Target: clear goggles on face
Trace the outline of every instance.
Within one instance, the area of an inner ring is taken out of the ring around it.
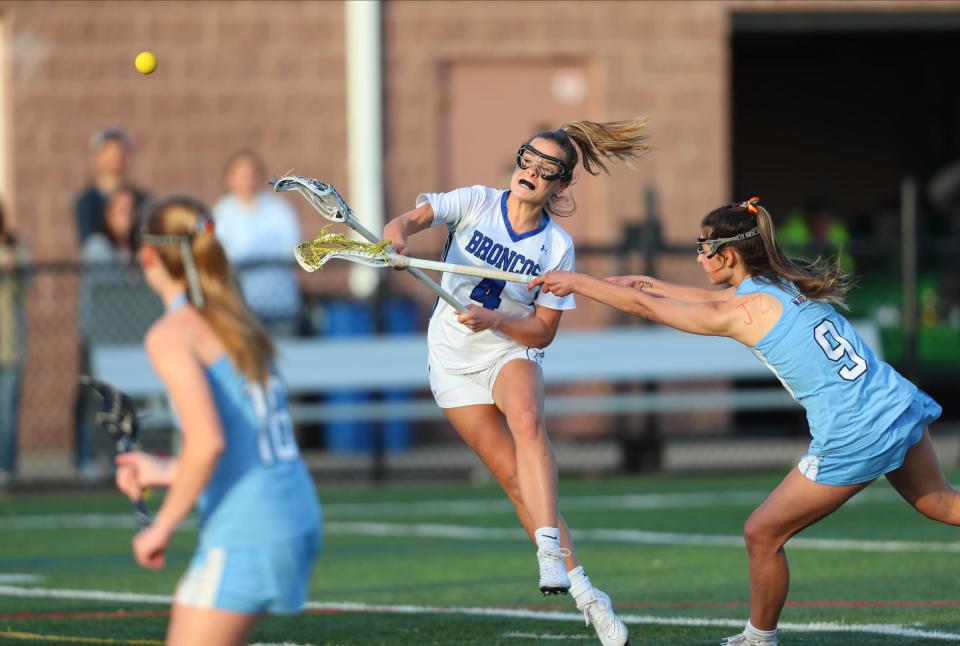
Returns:
[[[723,245],[733,242],[740,241],[755,237],[759,235],[759,230],[757,226],[748,231],[733,237],[721,238],[708,238],[698,237],[696,247],[698,255],[704,255],[709,259],[716,255],[720,250]]]
[[[533,167],[537,176],[542,179],[550,181],[557,179],[569,181],[571,173],[563,160],[542,153],[528,144],[523,144],[517,152],[516,161],[517,167],[523,170]]]

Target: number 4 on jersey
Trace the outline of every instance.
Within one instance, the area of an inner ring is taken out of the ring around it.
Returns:
[[[499,306],[501,302],[501,294],[506,284],[506,280],[501,280],[485,278],[478,283],[470,293],[470,299],[477,302],[481,303],[484,308],[492,310],[496,310]]]

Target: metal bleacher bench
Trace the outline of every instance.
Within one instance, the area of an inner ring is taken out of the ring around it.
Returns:
[[[548,417],[582,413],[621,414],[644,412],[685,412],[709,409],[761,410],[785,409],[798,406],[772,374],[745,346],[726,338],[696,336],[659,326],[561,331],[546,351],[543,367],[546,387],[592,384],[686,383],[722,379],[769,381],[769,387],[731,388],[708,387],[691,390],[589,394],[567,393],[548,395],[545,408]],[[436,419],[443,417],[430,396],[426,363],[426,336],[421,335],[323,338],[284,338],[276,340],[278,370],[286,381],[292,399],[340,392],[412,391],[411,399],[399,401],[383,401],[295,403],[290,408],[295,422],[326,422],[335,420]],[[150,425],[170,422],[160,380],[153,371],[142,345],[98,343],[89,348],[93,376],[111,383],[148,406]],[[878,331],[872,323],[855,324],[867,343],[878,350]]]

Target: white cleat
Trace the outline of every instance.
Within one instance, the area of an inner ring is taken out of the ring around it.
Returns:
[[[725,638],[720,643],[721,646],[778,646],[778,635],[771,639],[758,639],[749,637],[743,633]]]
[[[602,645],[607,646],[626,646],[629,642],[629,632],[625,625],[614,612],[610,598],[606,593],[594,588],[593,597],[582,604],[578,604],[578,609],[583,611],[587,626],[592,624]]]
[[[571,584],[564,565],[564,558],[570,555],[570,550],[565,548],[548,549],[540,547],[537,552],[540,576],[539,583],[539,589],[544,596],[562,594],[567,594]]]

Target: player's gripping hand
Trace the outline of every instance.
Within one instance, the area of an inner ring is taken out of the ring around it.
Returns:
[[[397,255],[409,256],[409,250],[405,239],[389,240],[391,250],[392,249]],[[398,267],[392,267],[396,271],[404,271],[404,268]]]
[[[135,559],[140,566],[149,569],[162,569],[165,563],[166,550],[172,534],[156,522],[136,534],[133,540],[133,551]]]
[[[540,286],[545,293],[551,293],[559,297],[562,297],[573,293],[578,282],[584,276],[575,272],[551,271],[536,278],[527,285],[527,290],[532,290]]]
[[[170,460],[150,455],[141,451],[136,451],[117,455],[115,461],[117,468],[115,479],[118,489],[134,502],[142,496],[145,489],[155,486],[168,486],[172,479],[172,469]]]
[[[455,313],[457,317],[458,322],[464,325],[472,331],[477,332],[497,327],[502,315],[495,311],[471,303],[467,305],[467,311],[463,313]]]

